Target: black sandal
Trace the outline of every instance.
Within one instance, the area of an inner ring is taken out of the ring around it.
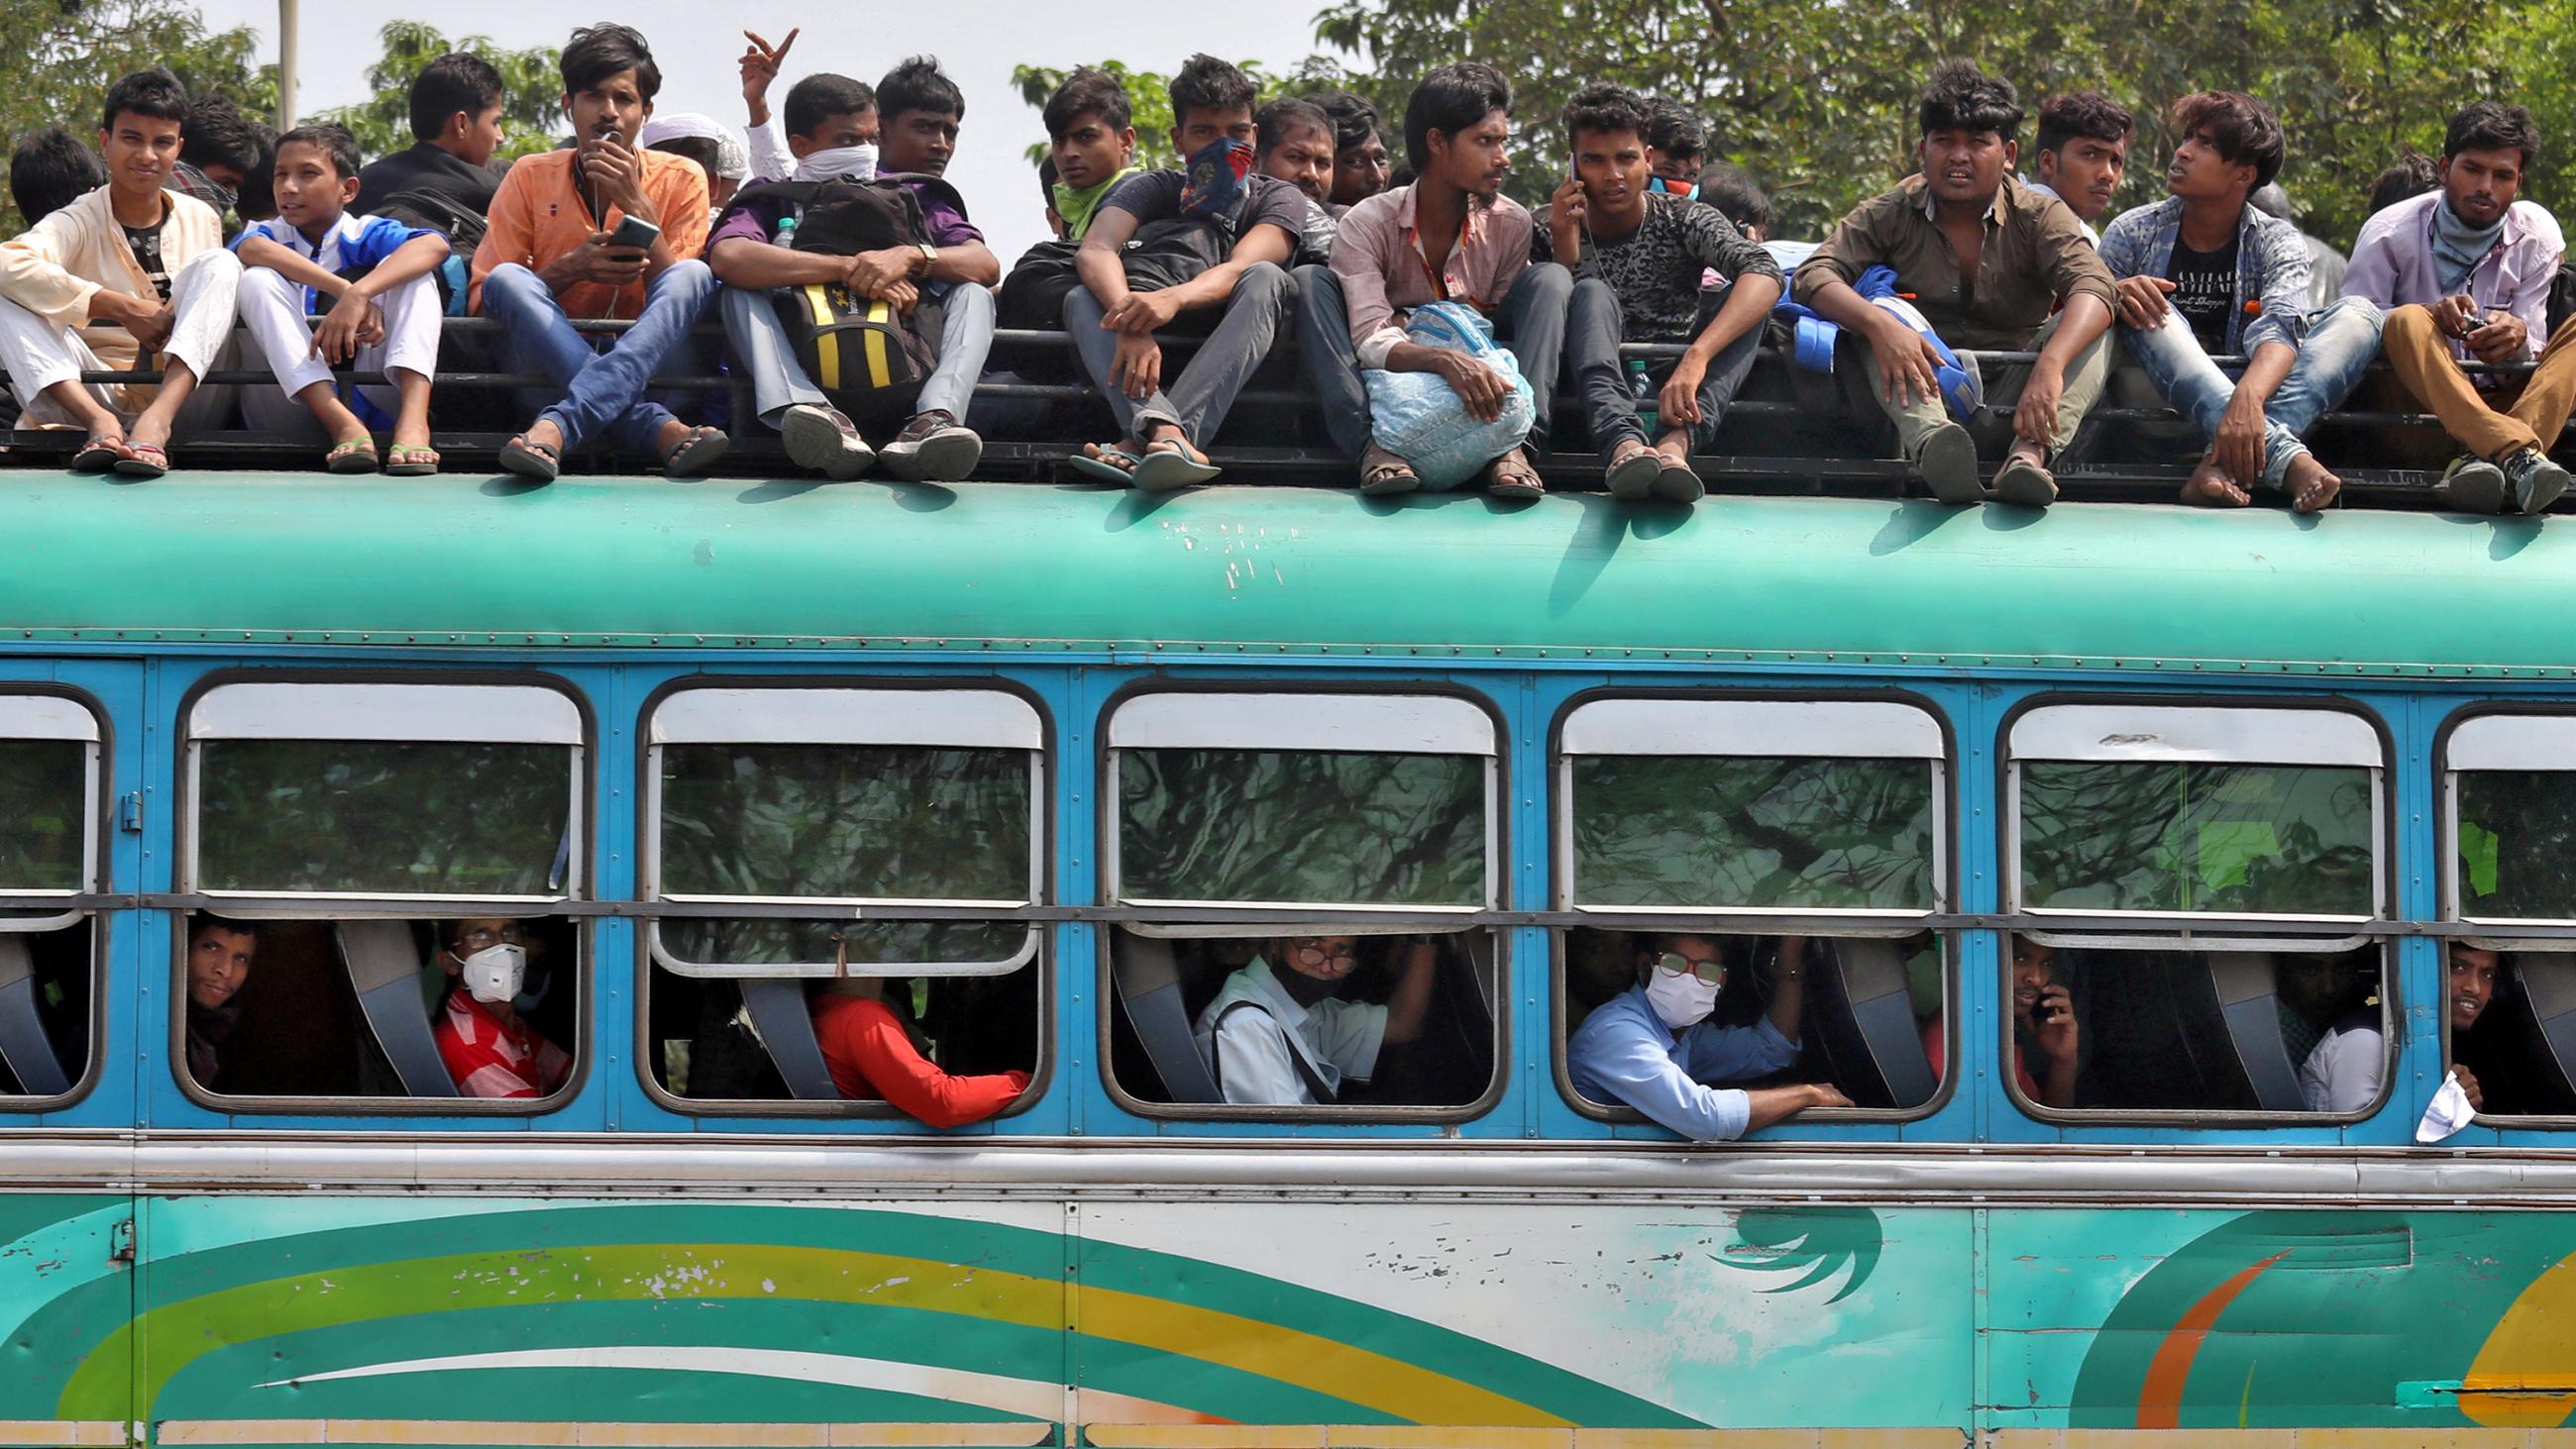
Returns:
[[[499,453],[499,463],[509,472],[541,482],[553,482],[559,473],[561,459],[558,449],[529,441],[524,433],[513,437]]]

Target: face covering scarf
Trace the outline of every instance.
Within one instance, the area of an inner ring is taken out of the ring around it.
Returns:
[[[1222,137],[1201,148],[1188,159],[1178,206],[1181,216],[1231,226],[1245,198],[1255,153],[1251,143],[1230,137]]]
[[[1667,1026],[1679,1031],[1706,1019],[1713,1011],[1719,992],[1719,987],[1699,981],[1694,973],[1672,975],[1657,969],[1652,972],[1646,987],[1647,1000]]]
[[[1099,206],[1116,186],[1125,180],[1140,173],[1140,168],[1130,165],[1091,187],[1077,189],[1060,182],[1053,184],[1052,195],[1056,211],[1066,225],[1068,239],[1079,240],[1084,236]]]
[[[2433,207],[2432,248],[2440,290],[2445,296],[2461,294],[2478,265],[2485,259],[2501,235],[2505,220],[2501,216],[2493,226],[2481,230],[2473,229],[2452,211],[2446,197]]]
[[[879,148],[871,143],[827,149],[810,153],[798,162],[793,179],[799,182],[815,182],[847,178],[863,181],[873,180],[878,172]]]

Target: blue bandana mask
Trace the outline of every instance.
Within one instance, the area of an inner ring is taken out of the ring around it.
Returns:
[[[1248,193],[1247,179],[1251,171],[1255,153],[1251,143],[1231,137],[1219,137],[1187,158],[1179,206],[1182,217],[1231,225]]]

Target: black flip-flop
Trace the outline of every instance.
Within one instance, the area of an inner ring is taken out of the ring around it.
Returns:
[[[504,469],[514,474],[541,482],[552,482],[557,478],[560,466],[560,454],[555,448],[530,442],[523,433],[512,438],[499,453],[499,462]]]

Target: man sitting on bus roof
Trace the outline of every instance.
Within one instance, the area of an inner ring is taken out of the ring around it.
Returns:
[[[1649,190],[1649,107],[1631,91],[1598,83],[1577,92],[1562,112],[1574,169],[1557,188],[1547,215],[1536,223],[1532,254],[1550,257],[1576,275],[1566,325],[1592,441],[1604,456],[1607,489],[1617,498],[1693,502],[1705,492],[1690,457],[1713,446],[1729,404],[1751,371],[1764,328],[1784,285],[1780,267],[1762,247],[1741,234],[1719,208],[1699,205],[1689,188],[1663,193]],[[1652,364],[1644,375],[1660,386],[1655,437],[1648,438],[1620,351],[1621,342],[1688,344],[1680,359]]]
[[[1573,281],[1562,266],[1530,263],[1531,214],[1501,190],[1508,163],[1510,85],[1496,69],[1476,61],[1442,66],[1423,77],[1407,102],[1404,137],[1417,180],[1360,202],[1343,215],[1330,267],[1302,267],[1298,274],[1298,340],[1302,360],[1334,443],[1360,466],[1360,490],[1377,495],[1410,491],[1421,484],[1411,463],[1376,445],[1363,369],[1437,373],[1455,389],[1469,415],[1485,422],[1500,416],[1511,387],[1500,371],[1463,352],[1413,343],[1402,328],[1406,311],[1441,299],[1468,303],[1493,320],[1496,338],[1509,346],[1532,396],[1535,438],[1545,444],[1566,336],[1566,303]],[[1544,496],[1544,484],[1522,447],[1492,461],[1478,477],[1495,496],[1521,500]]]
[[[1851,1100],[1828,1083],[1742,1089],[1714,1084],[1755,1079],[1789,1069],[1798,1059],[1803,997],[1803,939],[1783,938],[1775,965],[1768,974],[1769,1005],[1763,1020],[1747,1027],[1720,1027],[1710,1022],[1726,972],[1718,939],[1688,933],[1637,936],[1636,985],[1589,1014],[1567,1042],[1568,1073],[1576,1089],[1594,1101],[1624,1103],[1685,1138],[1701,1142],[1730,1140],[1817,1107],[1848,1107]]]
[[[259,928],[252,922],[226,920],[201,913],[190,921],[186,961],[186,1050],[190,1078],[200,1086],[213,1090],[219,1070],[218,1048],[238,1023],[241,1008],[231,1002],[245,982],[259,945]]]
[[[1371,1079],[1384,1047],[1419,1039],[1429,1010],[1438,952],[1428,938],[1418,938],[1407,947],[1396,988],[1386,1004],[1342,1000],[1337,993],[1358,965],[1358,938],[1340,935],[1280,939],[1230,976],[1196,1021],[1196,1036],[1225,1101],[1236,1104],[1274,1106],[1331,1104],[1347,1082]],[[1274,971],[1273,960],[1289,967],[1286,976]]]
[[[2277,175],[2286,152],[2281,127],[2269,107],[2249,94],[2218,92],[2186,96],[2172,108],[2178,144],[2165,176],[2168,199],[2124,213],[2106,230],[2100,252],[2118,280],[2121,334],[2166,404],[2197,429],[2207,447],[2182,492],[2184,502],[2244,507],[2255,484],[2284,493],[2297,512],[2313,513],[2332,502],[2342,483],[2315,458],[2300,437],[2351,391],[2378,352],[2379,315],[2367,299],[2346,296],[2322,311],[2309,313],[2311,257],[2297,228],[2250,205],[2250,195]],[[2232,384],[2211,358],[2243,354],[2248,362]]]
[[[517,161],[489,207],[489,226],[470,265],[475,308],[502,324],[513,370],[541,375],[566,391],[501,450],[507,470],[545,482],[554,479],[564,455],[598,433],[611,434],[626,450],[658,460],[673,478],[702,475],[730,445],[726,433],[712,426],[690,426],[647,392],[651,379],[671,362],[697,355],[688,335],[716,292],[717,282],[701,257],[708,234],[708,183],[701,169],[685,158],[637,148],[636,137],[660,88],[661,74],[642,35],[627,26],[606,23],[577,31],[560,56],[564,108],[573,121],[576,145]],[[574,325],[573,318],[632,319],[633,326],[600,348]]]
[[[1333,120],[1317,105],[1302,98],[1282,96],[1271,99],[1255,113],[1256,167],[1265,175],[1294,185],[1308,200],[1308,212],[1293,263],[1328,262],[1338,228],[1338,217],[1329,206],[1335,163]]]
[[[1976,503],[1989,492],[1979,473],[1978,438],[1950,415],[1937,373],[1943,362],[1932,339],[1855,289],[1867,271],[1883,266],[1894,272],[1894,285],[1948,347],[2038,352],[2035,364],[2010,368],[1983,388],[1986,403],[2018,397],[2010,447],[1990,489],[1999,501],[2043,508],[2057,496],[2050,460],[2068,442],[2102,391],[2110,365],[2106,334],[2116,300],[2112,278],[2066,204],[2013,180],[2021,108],[2011,85],[1955,60],[1936,73],[1919,98],[1921,172],[1852,211],[1795,274],[1793,298],[1846,329],[1876,403],[1892,419],[1901,455],[1939,500],[1954,504]]]
[[[1219,472],[1204,456],[1243,385],[1269,353],[1311,204],[1295,185],[1254,170],[1258,92],[1253,82],[1230,63],[1194,54],[1169,84],[1173,147],[1184,167],[1147,171],[1120,183],[1100,204],[1073,259],[1080,285],[1065,293],[1061,316],[1073,350],[1111,407],[1123,436],[1111,445],[1087,444],[1071,462],[1088,477],[1160,491],[1211,481]],[[1210,264],[1176,285],[1130,289],[1129,266],[1146,259],[1127,245],[1149,226]],[[1165,390],[1165,357],[1156,336],[1186,312],[1218,312],[1216,325]]]
[[[2438,416],[2451,439],[2465,450],[2442,474],[2451,506],[2473,512],[2496,513],[2507,499],[2523,514],[2543,513],[2570,484],[2568,471],[2548,459],[2576,405],[2576,327],[2547,328],[2548,296],[2563,250],[2560,228],[2548,211],[2518,195],[2541,138],[2528,110],[2483,100],[2465,107],[2448,123],[2437,189],[2382,210],[2363,225],[2345,278],[2345,294],[2369,299],[2384,312],[2383,349],[2399,382]],[[2461,363],[2470,357],[2490,365],[2539,362],[2528,377],[2468,376]]]
[[[196,386],[231,339],[241,272],[240,261],[222,246],[222,221],[205,203],[163,188],[178,155],[189,110],[187,95],[169,71],[157,69],[120,78],[106,93],[99,140],[110,179],[0,246],[0,362],[23,410],[22,425],[81,427],[88,436],[71,461],[73,470],[149,478],[165,473],[173,431],[220,425],[231,394]],[[159,385],[114,386],[80,381],[83,372],[122,372],[157,366],[163,370]]]
[[[854,976],[830,981],[812,997],[809,1005],[818,1044],[836,1088],[845,1099],[880,1099],[933,1127],[953,1129],[995,1116],[1026,1090],[1031,1074],[1021,1070],[979,1075],[951,1074],[931,1061],[902,1004],[901,982],[882,977]]]
[[[561,1087],[571,1071],[571,1057],[535,1031],[518,1012],[517,1001],[525,983],[531,942],[522,922],[505,919],[468,919],[449,923],[439,963],[455,980],[433,1029],[434,1042],[452,1080],[463,1095],[477,1098],[530,1099],[550,1094]]]
[[[2034,139],[2034,178],[2023,182],[2033,192],[2056,197],[2075,213],[2088,238],[2099,240],[2095,229],[2107,213],[2124,171],[2135,127],[2134,115],[2098,90],[2088,90],[2050,97],[2040,108]]]

